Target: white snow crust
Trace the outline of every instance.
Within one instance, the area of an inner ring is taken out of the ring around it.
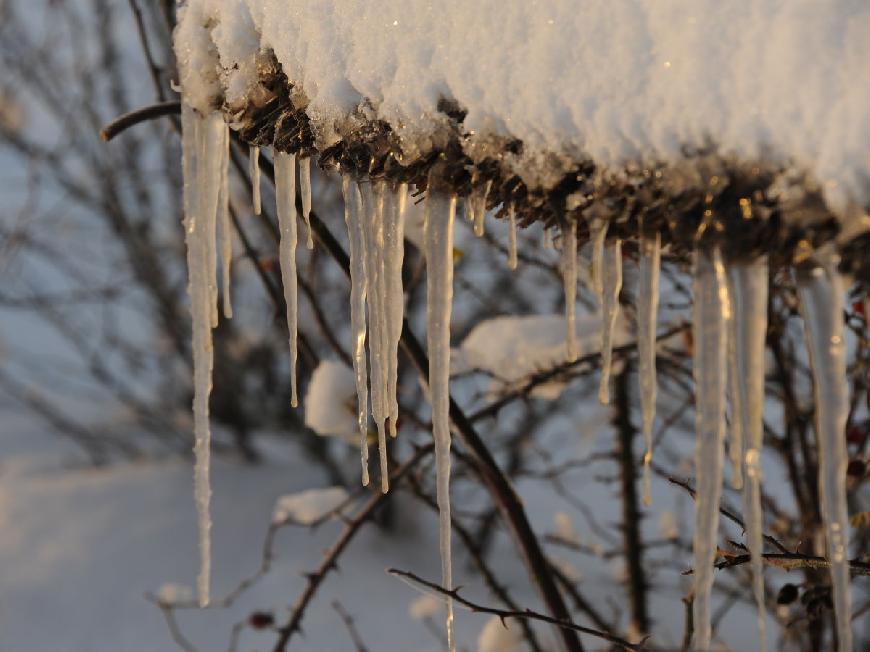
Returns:
[[[356,389],[353,371],[341,362],[333,360],[326,360],[321,362],[312,374],[305,399],[305,424],[321,436],[331,436],[341,438],[354,445],[358,444],[357,435],[358,427],[356,401]]]
[[[524,315],[520,316],[502,316],[479,322],[464,339],[458,352],[460,369],[476,369],[488,372],[500,381],[509,384],[523,381],[536,372],[548,370],[565,362],[565,315]],[[585,313],[578,316],[576,327],[578,357],[599,352],[601,343],[601,316],[597,313]],[[614,347],[626,344],[630,339],[625,319],[618,319],[613,336]],[[555,398],[548,391],[542,397]],[[556,396],[562,391],[560,384]]]
[[[310,100],[306,110],[320,138],[330,140],[340,125],[365,102],[365,117],[385,119],[404,139],[424,138],[438,125],[437,102],[442,97],[455,100],[468,111],[464,126],[477,134],[521,138],[530,157],[547,153],[575,158],[588,155],[602,167],[618,170],[628,162],[680,162],[683,149],[714,143],[722,156],[790,165],[812,175],[833,211],[845,212],[850,201],[865,205],[870,198],[870,65],[870,5],[863,0],[741,0],[727,3],[714,0],[594,0],[578,3],[573,0],[440,0],[319,0],[187,0],[175,38],[180,80],[187,102],[204,112],[223,96],[231,109],[258,101],[257,62],[262,53],[273,51],[289,79]]]
[[[342,487],[337,486],[321,489],[311,489],[279,497],[276,502],[273,514],[273,523],[282,523],[288,521],[304,525],[310,525],[320,520],[341,506],[348,498],[347,491]]]

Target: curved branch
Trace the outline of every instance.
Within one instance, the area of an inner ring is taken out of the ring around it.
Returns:
[[[143,122],[167,116],[179,115],[181,112],[181,102],[177,100],[171,101],[163,102],[143,107],[122,115],[103,127],[100,132],[100,138],[104,141],[108,142],[121,133],[131,127]]]

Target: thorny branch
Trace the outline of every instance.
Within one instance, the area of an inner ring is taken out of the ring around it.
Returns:
[[[478,604],[460,595],[459,588],[449,590],[437,584],[428,581],[410,572],[397,569],[391,567],[387,572],[414,585],[415,584],[424,587],[444,596],[452,598],[456,602],[466,607],[473,612],[489,614],[499,617],[503,621],[509,618],[535,620],[551,624],[561,628],[589,635],[609,642],[619,646],[626,650],[643,650],[645,645],[631,643],[621,638],[605,632],[578,625],[569,620],[558,619],[527,609],[523,611],[515,610],[505,610]]]

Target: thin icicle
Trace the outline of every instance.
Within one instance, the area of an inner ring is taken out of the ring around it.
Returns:
[[[734,489],[740,490],[743,486],[742,464],[743,460],[743,420],[742,416],[745,409],[743,402],[744,397],[739,387],[741,380],[738,368],[736,334],[737,323],[733,319],[729,325],[727,341],[728,373],[728,394],[730,406],[730,420],[729,455],[731,463],[731,482]],[[730,268],[728,275],[729,287],[731,294],[733,307],[733,268]]]
[[[650,467],[653,451],[653,426],[656,410],[657,385],[656,374],[656,330],[659,293],[661,235],[657,232],[653,235],[647,235],[642,232],[640,236],[640,286],[638,294],[638,345],[640,396],[642,412],[642,426],[646,451],[643,460],[643,500],[645,505],[651,505],[650,474]]]
[[[252,189],[252,197],[253,211],[255,215],[261,215],[261,179],[259,162],[260,148],[256,146],[250,146],[249,151],[249,174],[251,179]]]
[[[306,243],[307,249],[312,250],[314,246],[313,236],[310,221],[310,215],[312,203],[311,178],[311,161],[310,157],[299,158],[299,174],[300,192],[302,201],[303,217],[307,231],[307,239]]]
[[[602,283],[603,275],[603,265],[604,245],[609,223],[599,218],[593,218],[589,223],[590,239],[592,246],[592,267],[591,272],[593,288],[599,300],[599,305],[603,305],[603,287]]]
[[[578,358],[578,348],[576,336],[576,305],[577,283],[577,258],[576,221],[570,220],[563,228],[561,258],[561,263],[565,300],[566,330],[566,361],[573,362]]]
[[[509,249],[508,268],[513,271],[517,269],[518,264],[517,251],[517,230],[515,208],[514,204],[512,202],[509,206]]]
[[[693,372],[695,380],[696,412],[696,446],[695,463],[697,491],[696,506],[696,523],[694,539],[694,649],[709,650],[711,635],[711,597],[722,480],[723,449],[725,428],[726,370],[726,342],[730,308],[727,284],[720,250],[716,247],[710,250],[696,250],[693,274],[693,331],[694,351]]]
[[[798,271],[798,286],[805,332],[813,375],[816,434],[819,451],[819,480],[821,511],[826,530],[827,556],[831,563],[831,574],[839,651],[846,652],[852,651],[850,579],[847,555],[849,525],[845,480],[848,461],[844,434],[849,409],[845,354],[843,311],[844,292],[841,278],[837,270],[839,258],[831,249],[818,253],[818,266]]]
[[[363,211],[366,259],[368,321],[369,331],[368,335],[370,371],[370,384],[372,413],[377,428],[381,482],[381,488],[384,493],[388,492],[389,484],[386,445],[387,390],[388,380],[386,353],[388,335],[386,326],[384,252],[384,181],[364,183],[360,185]]]
[[[425,233],[425,250],[427,265],[427,332],[429,363],[429,385],[436,458],[436,493],[439,510],[440,530],[439,542],[442,566],[442,585],[448,590],[452,589],[451,530],[451,515],[449,489],[450,463],[449,384],[450,342],[450,324],[453,290],[453,227],[457,198],[429,191],[426,204]],[[455,652],[452,600],[448,599],[446,624],[449,650]]]
[[[221,179],[219,209],[219,225],[221,248],[222,274],[223,309],[224,318],[230,319],[233,315],[231,297],[232,232],[230,216],[228,175],[229,167],[229,128],[227,124],[223,139],[221,167]]]
[[[212,312],[216,309],[215,296],[216,290],[214,261],[213,261],[216,220],[220,199],[223,147],[227,127],[218,113],[202,118],[183,101],[182,116],[185,228],[189,279],[188,292],[191,300],[192,346],[194,365],[194,395],[193,406],[195,442],[194,449],[195,459],[194,490],[198,519],[200,558],[200,569],[197,582],[199,604],[204,607],[209,603],[210,565],[210,496],[210,447],[209,398],[212,386],[213,355],[212,334]]]
[[[297,296],[298,292],[296,262],[297,232],[295,194],[295,155],[276,151],[274,160],[277,210],[280,236],[279,249],[279,261],[286,305],[286,318],[289,335],[291,387],[291,407],[298,407],[296,367],[297,361]]]
[[[402,267],[404,256],[404,210],[407,192],[407,184],[402,183],[395,189],[387,188],[384,200],[384,237],[385,311],[387,338],[386,363],[387,371],[387,403],[390,437],[396,437],[399,412],[397,397],[398,367],[398,348],[401,335],[404,313],[404,296],[402,282]]]
[[[543,249],[554,249],[553,236],[551,230],[546,227],[543,227]]]
[[[208,267],[208,279],[210,324],[212,328],[217,327],[219,317],[217,271],[218,246],[217,242],[218,216],[220,205],[220,194],[221,184],[220,171],[222,167],[224,151],[222,130],[226,127],[218,114],[212,114],[204,119],[201,132],[200,148],[197,156],[207,163],[198,167],[199,174],[204,175],[199,182],[208,188],[209,205],[207,211],[198,214],[206,222],[204,229],[206,252],[206,260]],[[214,208],[210,207],[213,193]],[[209,187],[212,183],[216,184],[215,188]]]
[[[767,327],[768,263],[766,258],[760,258],[750,263],[734,265],[729,270],[733,325],[732,329],[736,361],[737,391],[741,408],[731,419],[740,421],[745,445],[745,468],[743,494],[747,542],[751,557],[751,568],[753,576],[753,591],[756,602],[759,633],[759,652],[766,650],[764,588],[762,555],[763,549],[761,497],[760,484],[762,479],[761,456],[763,441],[763,427],[765,339]]]
[[[613,333],[619,308],[619,296],[622,286],[623,273],[622,266],[621,239],[614,239],[605,244],[602,265],[602,296],[603,300],[602,309],[602,368],[599,391],[599,401],[605,405],[610,403],[609,384],[611,373]]]
[[[491,180],[486,182],[483,186],[479,187],[472,191],[471,200],[474,224],[473,228],[475,236],[480,237],[484,235],[485,229],[484,225],[486,212],[486,205],[487,197],[492,183]]]
[[[368,413],[367,366],[365,345],[366,335],[366,297],[367,285],[365,269],[366,256],[361,207],[361,199],[356,183],[347,175],[342,175],[342,189],[345,205],[345,220],[348,228],[351,284],[351,322],[352,328],[353,362],[358,402],[358,423],[359,427],[362,476],[362,483],[365,487],[369,484],[368,459],[368,436],[367,419]]]

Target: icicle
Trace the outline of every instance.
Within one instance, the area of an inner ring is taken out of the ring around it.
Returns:
[[[369,343],[370,381],[372,412],[377,429],[382,491],[386,493],[389,487],[386,442],[387,393],[388,379],[386,352],[388,335],[385,303],[386,299],[384,261],[384,181],[360,184],[360,188],[363,208],[366,261],[367,295],[369,333],[368,338]]]
[[[656,327],[659,296],[660,254],[661,235],[657,232],[653,235],[647,235],[642,232],[640,238],[640,286],[638,294],[638,344],[640,395],[642,411],[642,426],[646,448],[643,460],[643,500],[645,505],[651,505],[650,476],[650,465],[652,458],[653,442],[652,438],[654,421],[656,410],[657,383],[656,376]]]
[[[314,244],[310,221],[310,215],[312,203],[311,182],[311,161],[310,157],[299,158],[299,172],[300,192],[302,201],[303,213],[303,217],[307,230],[307,249],[311,250],[314,248]]]
[[[387,189],[384,201],[384,252],[385,294],[386,300],[385,311],[387,338],[386,363],[387,371],[387,402],[390,437],[396,437],[399,413],[397,397],[398,365],[398,348],[402,329],[404,313],[404,296],[402,282],[402,267],[404,255],[404,212],[407,184],[402,183],[395,190]]]
[[[222,182],[221,172],[224,153],[222,129],[226,127],[218,114],[212,114],[204,119],[201,135],[200,148],[197,156],[207,164],[198,167],[200,174],[205,175],[200,178],[200,183],[207,188],[206,192],[209,198],[208,210],[203,214],[202,210],[199,215],[205,221],[206,259],[208,266],[208,280],[210,324],[212,328],[217,327],[219,315],[218,304],[217,267],[218,247],[217,242],[218,220],[221,205],[220,193]],[[214,200],[214,207],[210,204]]]
[[[478,238],[484,235],[484,224],[486,212],[486,205],[487,197],[492,184],[491,180],[486,182],[484,186],[479,187],[472,191],[471,202],[473,213],[474,228],[474,233]]]
[[[622,262],[621,239],[615,239],[605,244],[602,265],[602,275],[601,279],[603,303],[602,308],[602,368],[599,391],[599,399],[602,404],[607,405],[610,399],[609,390],[609,382],[611,373],[612,355],[613,331],[619,308],[619,296],[622,285]]]
[[[436,459],[436,493],[440,519],[440,549],[442,565],[442,585],[448,590],[452,589],[451,532],[451,516],[449,491],[450,459],[449,390],[450,323],[453,289],[453,225],[456,206],[456,196],[449,197],[430,191],[426,201],[425,236],[425,250],[427,265],[427,332],[429,363],[429,388],[432,406],[432,417]],[[451,652],[455,651],[453,628],[453,600],[447,600],[447,624],[448,647]]]
[[[565,298],[566,330],[566,361],[573,362],[578,358],[578,350],[576,336],[576,303],[577,281],[577,257],[576,222],[570,219],[563,229],[561,263]]]
[[[347,175],[342,175],[342,189],[345,205],[345,219],[348,230],[350,257],[351,297],[351,315],[354,370],[358,402],[358,423],[359,427],[362,476],[362,484],[366,487],[369,483],[368,460],[367,397],[367,366],[365,346],[366,332],[366,294],[367,288],[365,268],[366,257],[364,227],[361,217],[361,199],[356,183]]]
[[[514,203],[509,204],[509,249],[508,268],[511,270],[516,270],[518,265],[517,252],[517,229]]]
[[[182,110],[183,163],[185,227],[189,281],[188,290],[191,302],[192,344],[194,367],[194,398],[193,402],[195,453],[194,490],[198,519],[200,558],[200,569],[198,577],[198,603],[205,607],[209,602],[210,566],[210,447],[209,400],[212,384],[213,356],[212,333],[212,313],[216,308],[215,297],[216,291],[214,254],[216,221],[221,191],[222,156],[225,149],[226,125],[218,113],[202,118],[183,101]]]
[[[739,396],[740,408],[737,414],[732,414],[732,419],[740,421],[745,443],[745,472],[743,492],[747,542],[751,557],[751,568],[753,576],[753,591],[757,607],[759,635],[759,651],[764,652],[766,647],[764,590],[762,554],[763,550],[761,501],[760,485],[762,477],[761,468],[761,454],[763,439],[763,427],[765,339],[767,327],[768,265],[766,257],[749,263],[735,265],[729,269],[733,325],[732,329],[736,362],[737,390]]]
[[[255,215],[261,215],[261,182],[259,160],[260,148],[252,145],[249,149],[249,170],[252,186],[252,195],[253,211]]]
[[[592,244],[592,267],[591,272],[593,288],[599,300],[599,305],[603,305],[603,288],[602,284],[603,272],[603,264],[604,244],[608,227],[608,223],[604,220],[598,218],[594,218],[589,222],[590,240]]]
[[[230,319],[233,315],[230,290],[231,284],[232,242],[232,232],[229,209],[229,189],[228,182],[229,160],[229,128],[226,124],[223,140],[221,163],[221,179],[219,209],[219,226],[221,246],[222,274],[223,309],[224,318]]]
[[[831,563],[831,574],[839,651],[846,652],[852,651],[850,579],[847,555],[848,530],[849,526],[845,480],[848,460],[844,433],[849,409],[845,354],[842,281],[837,270],[839,258],[831,249],[818,254],[818,267],[798,270],[798,286],[805,332],[813,375],[816,434],[819,451],[819,480],[821,511],[826,530],[827,556]]]
[[[743,397],[739,386],[741,379],[738,368],[736,336],[737,323],[733,319],[729,325],[727,341],[728,373],[728,394],[730,406],[730,422],[729,455],[731,463],[731,475],[732,487],[738,490],[742,489],[743,483],[742,471],[743,453],[743,419],[742,415],[745,408],[743,404]],[[729,287],[733,303],[733,267],[728,272]]]
[[[694,539],[694,621],[695,641],[693,649],[704,650],[709,649],[711,634],[711,597],[719,515],[718,507],[721,494],[726,390],[726,341],[730,307],[726,278],[719,249],[696,250],[693,274],[693,329],[694,353],[693,370],[695,381],[696,411],[696,445],[695,464],[697,488],[696,509],[696,525]]]
[[[297,291],[296,249],[298,237],[297,232],[295,194],[295,155],[276,151],[274,159],[277,210],[280,234],[279,251],[279,261],[286,305],[286,317],[289,334],[291,389],[291,407],[298,407],[296,370],[297,358]]]

